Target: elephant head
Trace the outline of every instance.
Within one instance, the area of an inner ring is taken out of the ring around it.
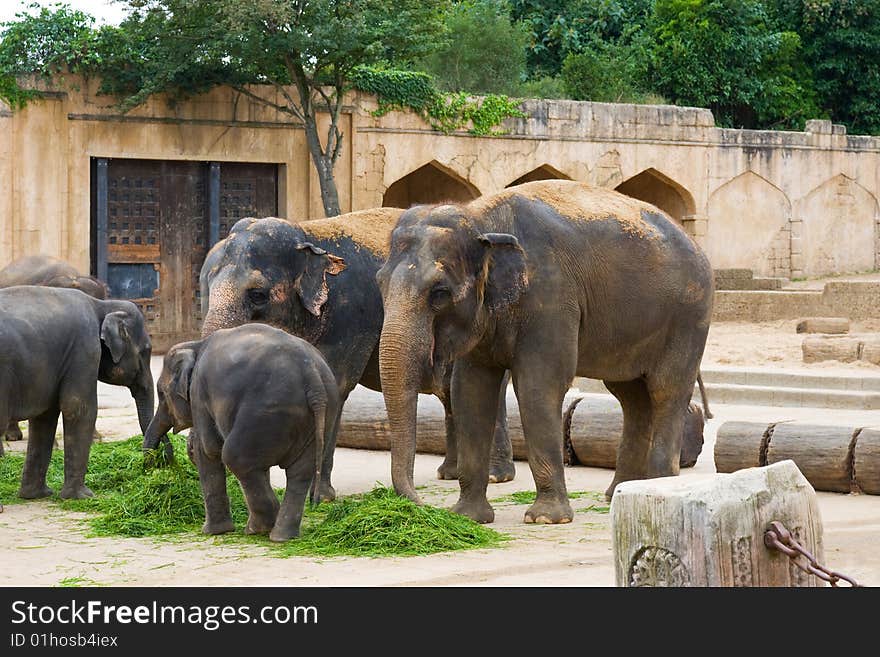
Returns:
[[[179,432],[192,426],[192,416],[189,391],[192,372],[196,362],[201,341],[194,341],[176,344],[165,355],[163,361],[163,369],[157,384],[158,408],[144,434],[143,450],[148,451],[154,450],[170,429]]]
[[[313,342],[321,330],[321,309],[328,296],[327,275],[336,275],[346,267],[343,260],[312,244],[300,227],[270,216],[261,219],[245,218],[235,224],[227,237],[216,245],[208,255],[200,273],[200,283],[204,317],[202,335],[206,336],[221,328],[229,328],[253,321],[274,325]]]
[[[102,350],[98,377],[101,382],[128,387],[136,405],[141,430],[145,431],[153,415],[154,401],[154,385],[150,364],[152,346],[149,335],[146,329],[143,315],[135,304],[125,301],[99,302],[110,305],[99,327]]]
[[[384,302],[384,322],[380,340],[380,376],[392,433],[392,478],[396,492],[418,502],[412,481],[416,439],[417,394],[419,390],[437,389],[454,359],[472,350],[480,340],[493,318],[497,318],[516,302],[528,284],[525,254],[516,237],[505,233],[481,232],[466,206],[417,206],[404,212],[392,234],[390,256],[376,276]]]

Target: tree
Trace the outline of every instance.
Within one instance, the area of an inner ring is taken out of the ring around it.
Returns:
[[[880,134],[880,104],[876,101],[880,95],[880,0],[829,0],[806,2],[802,0],[767,0],[771,13],[775,19],[779,29],[797,31],[802,42],[803,59],[807,64],[814,82],[819,104],[833,120],[847,125],[850,131],[858,133]]]
[[[675,103],[711,108],[721,125],[750,128],[767,126],[788,127],[817,114],[814,89],[808,77],[799,74],[800,38],[795,32],[773,30],[761,0],[656,0],[650,23],[653,37],[651,75],[653,89]]]
[[[476,93],[492,93],[515,94],[525,76],[527,32],[524,26],[511,21],[506,4],[495,0],[467,0],[453,4],[445,20],[447,38],[436,49],[420,62],[421,67],[436,78],[440,87],[450,91],[466,90]]]
[[[201,93],[216,85],[227,84],[256,102],[275,109],[303,126],[311,158],[317,170],[325,213],[329,216],[341,213],[333,171],[343,144],[339,118],[352,73],[358,66],[389,61],[406,63],[426,54],[442,27],[442,13],[446,0],[312,0],[126,0],[132,11],[119,27],[92,30],[89,43],[98,49],[97,55],[79,67],[79,72],[101,76],[101,92],[115,94],[123,109],[129,109],[160,92],[173,99]],[[25,53],[39,44],[23,38],[12,43],[8,49],[17,53],[22,64],[28,63]],[[55,50],[70,52],[74,44],[64,37]],[[321,131],[319,113],[327,113],[327,130]],[[268,95],[252,85],[268,85],[275,93]],[[7,32],[0,50],[6,47]]]

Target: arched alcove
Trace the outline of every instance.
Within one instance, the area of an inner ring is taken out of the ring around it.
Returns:
[[[570,180],[571,178],[548,164],[546,163],[524,174],[506,185],[507,188],[526,183],[541,180],[550,180],[555,179]]]
[[[695,203],[691,194],[681,185],[655,169],[650,168],[620,183],[615,189],[624,194],[644,201],[656,206],[677,222],[682,225],[685,218],[695,214]]]
[[[450,169],[433,160],[394,182],[387,189],[383,197],[383,206],[388,207],[408,208],[416,204],[431,204],[449,202],[466,202],[481,196],[478,189]]]

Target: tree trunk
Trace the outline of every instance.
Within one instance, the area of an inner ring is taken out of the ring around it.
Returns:
[[[341,214],[337,188],[334,176],[334,163],[332,157],[325,152],[320,140],[317,123],[314,116],[307,116],[304,125],[309,151],[318,176],[325,216],[332,217]]]

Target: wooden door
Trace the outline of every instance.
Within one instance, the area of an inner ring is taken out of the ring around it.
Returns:
[[[155,351],[159,353],[179,342],[197,338],[200,332],[201,318],[198,277],[207,249],[217,239],[222,238],[239,217],[275,215],[277,208],[277,166],[179,161],[100,159],[94,162],[92,214],[95,274],[107,282],[113,298],[129,299],[138,305],[145,316]],[[225,227],[222,217],[228,215]]]

